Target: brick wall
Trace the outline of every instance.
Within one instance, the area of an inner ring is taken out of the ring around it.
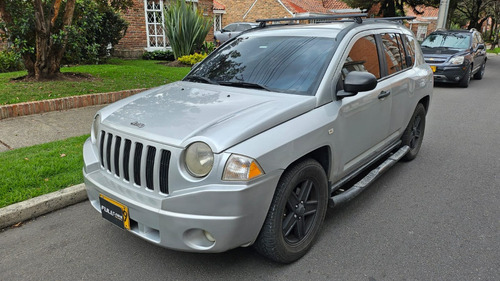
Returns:
[[[124,57],[128,58],[135,57],[140,57],[144,51],[147,46],[147,39],[146,26],[144,4],[144,0],[134,0],[134,5],[126,11],[123,15],[123,17],[129,24],[126,34],[115,47],[115,51],[114,55],[120,57]]]
[[[259,0],[249,13],[244,17],[247,12],[250,8],[254,1],[242,0],[219,0],[226,8],[226,12],[222,18],[222,26],[235,22],[255,22],[256,19],[268,18],[285,17],[291,17],[291,14],[280,4],[275,0]]]
[[[134,5],[126,11],[123,15],[124,18],[129,24],[126,34],[115,47],[115,56],[129,58],[136,58],[142,55],[147,47],[147,40],[146,25],[144,4],[144,0],[134,0]],[[198,0],[198,9],[202,11],[204,15],[212,21],[211,28],[206,38],[206,41],[213,41],[213,0]],[[168,4],[168,0],[164,0],[164,4]]]

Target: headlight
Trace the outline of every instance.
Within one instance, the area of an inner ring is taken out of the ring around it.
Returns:
[[[450,59],[449,63],[452,64],[456,65],[460,65],[464,63],[464,58],[465,60],[464,56],[456,56],[458,57],[454,57]]]
[[[211,170],[213,166],[214,160],[214,156],[212,151],[210,147],[206,143],[200,142],[195,142],[188,146],[186,150],[185,157],[185,161],[188,172],[192,175],[196,177],[203,177],[207,175]]]
[[[101,118],[99,114],[97,114],[94,118],[94,119],[91,130],[91,140],[95,145],[98,135],[99,131],[99,127],[101,120]]]
[[[262,170],[257,161],[251,158],[240,155],[232,154],[229,158],[225,166],[223,174],[223,180],[232,181],[242,181],[249,180],[264,174],[263,170]]]

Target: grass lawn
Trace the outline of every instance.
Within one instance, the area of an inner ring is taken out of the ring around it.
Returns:
[[[82,150],[83,144],[90,135],[85,135],[64,140],[14,150],[0,153],[0,208],[18,202],[51,192],[83,182],[82,168],[83,166],[83,154]]]
[[[498,47],[492,50],[487,50],[488,53],[491,53],[500,54],[500,47]]]
[[[164,65],[158,64],[158,61],[146,60],[131,60],[111,59],[107,64],[99,65],[86,65],[67,67],[61,68],[61,72],[69,72],[86,73],[92,75],[95,79],[88,81],[60,81],[38,82],[14,82],[9,80],[28,74],[24,71],[13,72],[7,73],[0,73],[0,105],[57,98],[71,96],[141,88],[149,88],[180,80],[189,72],[190,67],[168,67]]]

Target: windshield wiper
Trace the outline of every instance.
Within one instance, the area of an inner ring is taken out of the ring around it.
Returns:
[[[219,85],[219,83],[217,83],[217,81],[212,80],[208,78],[201,76],[193,75],[191,75],[186,77],[182,80],[186,81],[190,81],[195,82],[195,81],[200,82],[202,82],[210,84]]]
[[[271,91],[270,89],[265,86],[260,84],[247,82],[237,81],[220,81],[219,84],[222,85],[227,86],[231,86],[245,88],[249,88],[262,89],[267,91]]]

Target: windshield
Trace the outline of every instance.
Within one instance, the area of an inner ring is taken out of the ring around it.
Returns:
[[[464,50],[469,48],[471,38],[469,34],[455,33],[450,33],[448,34],[431,34],[422,42],[421,46],[429,48],[440,48],[438,47]]]
[[[241,36],[225,45],[207,58],[183,80],[188,81],[217,84],[237,87],[254,88],[285,93],[308,95],[313,95],[334,52],[335,38],[284,36],[262,37]]]

